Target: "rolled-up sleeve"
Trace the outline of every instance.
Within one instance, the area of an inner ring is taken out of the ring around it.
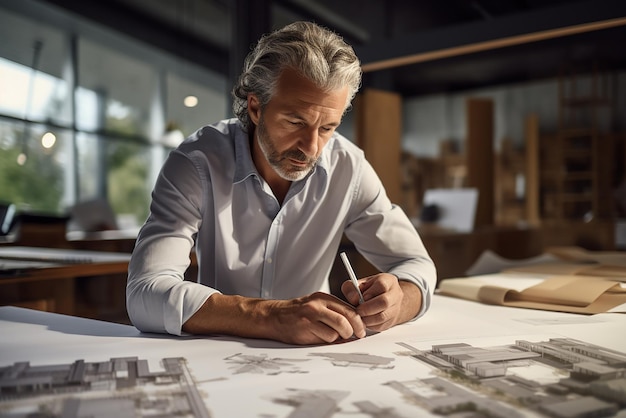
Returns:
[[[141,331],[166,333],[181,335],[182,326],[216,290],[198,283],[184,280],[185,272],[190,264],[190,256],[194,243],[194,236],[198,231],[201,221],[200,203],[203,191],[203,182],[193,164],[186,156],[174,151],[168,158],[161,171],[154,189],[149,218],[141,229],[131,258],[126,291],[127,309],[131,322]]]
[[[436,286],[436,268],[423,243],[417,231],[401,208],[390,201],[379,178],[370,164],[364,160],[360,168],[360,175],[354,178],[360,183],[356,185],[352,212],[346,227],[346,235],[354,244],[357,250],[373,265],[381,271],[395,275],[400,280],[410,281],[420,288],[422,295],[421,310],[414,319],[420,317],[426,313],[430,306],[433,293]]]

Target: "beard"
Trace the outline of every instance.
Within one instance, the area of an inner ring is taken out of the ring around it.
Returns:
[[[280,153],[276,148],[265,128],[263,115],[260,117],[259,123],[256,129],[255,135],[261,150],[269,164],[280,177],[289,181],[297,181],[303,179],[313,168],[319,159],[315,157],[310,157],[298,149],[291,149]],[[294,160],[306,163],[304,166],[294,165],[289,160]]]

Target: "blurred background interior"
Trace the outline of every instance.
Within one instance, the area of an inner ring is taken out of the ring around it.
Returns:
[[[232,116],[230,90],[247,52],[260,35],[296,20],[310,20],[331,28],[353,45],[363,64],[363,87],[339,131],[361,146],[383,180],[391,199],[410,215],[438,266],[440,279],[462,275],[483,251],[491,250],[507,258],[532,257],[550,247],[574,245],[593,250],[626,250],[626,2],[619,0],[441,0],[437,1],[283,0],[118,0],[96,1],[52,0],[0,0],[0,196],[2,221],[0,244],[131,252],[135,234],[147,216],[152,186],[167,153],[199,127]],[[469,224],[443,223],[448,204],[467,205]],[[100,316],[111,301],[102,302],[101,287],[85,285],[83,300],[98,299]],[[468,190],[478,193],[473,205],[463,199]],[[370,267],[363,260],[358,274],[365,275]],[[24,291],[14,290],[12,298],[22,299]],[[429,193],[444,200],[424,200]],[[114,293],[122,290],[122,279]]]

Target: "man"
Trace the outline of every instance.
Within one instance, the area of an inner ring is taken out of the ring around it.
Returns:
[[[243,73],[233,91],[236,118],[199,129],[168,156],[155,186],[150,216],[140,231],[128,270],[127,303],[129,317],[138,329],[149,332],[220,334],[271,339],[294,344],[315,344],[365,336],[367,328],[378,332],[420,316],[427,310],[436,280],[435,268],[414,228],[402,210],[390,202],[378,177],[357,147],[335,131],[361,83],[360,64],[351,47],[333,33],[311,23],[299,22],[263,37],[245,60]],[[360,305],[356,288],[347,280],[340,288],[349,304],[328,293],[328,277],[344,233],[370,262],[383,272],[359,280],[364,299]],[[183,280],[194,244],[198,261],[198,283]]]

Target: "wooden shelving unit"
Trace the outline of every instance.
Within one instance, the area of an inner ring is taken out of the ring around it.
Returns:
[[[611,95],[610,80],[595,67],[590,73],[579,76],[571,72],[564,72],[559,79],[559,117],[558,128],[555,135],[543,138],[541,142],[541,177],[542,217],[546,219],[569,220],[594,220],[610,218],[612,210],[611,194],[612,135],[608,134],[613,102]]]
[[[495,224],[499,226],[514,226],[524,223],[528,224],[530,220],[526,210],[525,201],[528,197],[524,190],[520,190],[521,185],[519,184],[520,178],[524,178],[525,172],[526,154],[523,149],[515,146],[512,141],[508,139],[504,139],[501,143],[499,152],[495,155],[495,174],[494,178],[495,194]]]

